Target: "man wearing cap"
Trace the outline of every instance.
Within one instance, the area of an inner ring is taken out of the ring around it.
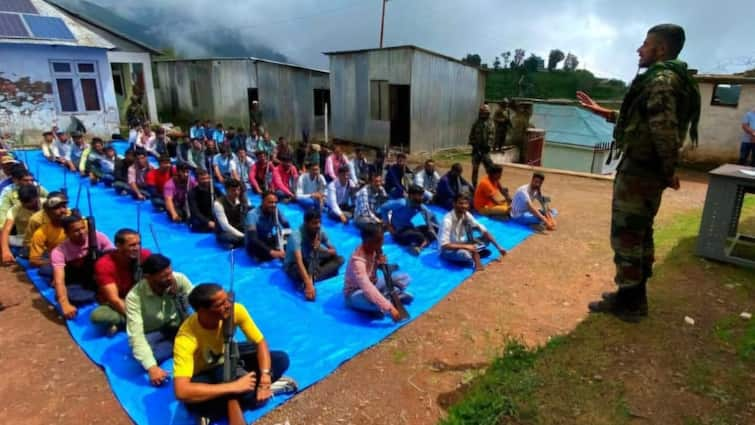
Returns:
[[[52,277],[52,269],[45,255],[48,254],[56,247],[65,240],[66,236],[62,224],[63,218],[70,215],[67,196],[60,192],[52,192],[43,205],[43,210],[48,219],[47,222],[36,229],[31,237],[29,248],[29,261],[32,266],[40,268],[39,272],[41,276]]]
[[[53,285],[63,316],[67,319],[73,319],[76,315],[78,307],[95,302],[96,298],[97,287],[94,278],[94,267],[95,259],[89,251],[89,242],[87,221],[83,218],[71,215],[63,218],[61,224],[67,239],[61,243],[51,251],[50,260],[53,271]],[[95,256],[101,255],[102,253],[113,249],[113,245],[104,233],[96,232],[96,241]]]
[[[326,191],[326,204],[328,208],[328,213],[330,217],[340,221],[341,223],[346,224],[353,215],[355,193],[357,189],[356,185],[349,177],[350,170],[348,165],[342,165],[337,171],[337,177],[328,184]]]
[[[472,126],[469,137],[469,143],[472,147],[472,184],[476,187],[478,179],[478,171],[481,163],[487,168],[493,165],[489,155],[490,150],[494,143],[495,137],[495,125],[490,118],[490,109],[487,104],[483,104],[479,110],[478,119]]]
[[[9,210],[14,206],[19,204],[19,196],[18,192],[19,188],[29,185],[37,186],[42,197],[47,197],[48,193],[43,187],[37,185],[32,174],[22,165],[18,163],[15,167],[12,172],[13,183],[5,188],[0,193],[0,225],[4,224],[5,219]]]
[[[13,181],[12,173],[16,165],[21,164],[10,155],[5,155],[0,158],[0,164],[2,171],[3,178],[0,182],[0,194],[7,187],[11,185]]]
[[[295,198],[296,185],[299,174],[296,168],[292,163],[291,157],[287,155],[283,155],[279,157],[280,161],[279,165],[273,168],[273,177],[272,184],[274,192],[281,201],[286,202],[296,199]]]
[[[438,223],[435,217],[429,209],[423,203],[424,191],[421,186],[413,185],[409,187],[408,198],[399,200],[391,204],[388,214],[387,226],[392,238],[400,245],[410,247],[410,253],[414,255],[419,255],[424,248],[437,239]],[[413,219],[417,214],[421,214],[424,220],[424,225],[417,226],[413,223]]]
[[[7,264],[15,262],[15,258],[10,247],[22,248],[21,257],[28,257],[28,243],[24,244],[25,237],[30,219],[35,213],[41,210],[41,203],[45,201],[40,199],[38,188],[33,185],[30,185],[19,188],[19,203],[9,210],[0,237],[0,245],[2,248],[2,260],[3,264]],[[11,234],[15,228],[15,235]]]
[[[161,363],[171,358],[173,353],[173,341],[180,325],[188,316],[188,303],[187,298],[192,288],[192,283],[184,274],[172,271],[170,259],[160,254],[152,254],[144,262],[142,266],[144,277],[136,283],[126,297],[126,329],[133,356],[147,372],[151,385],[158,386],[163,384],[170,375],[160,367]]]
[[[143,263],[151,254],[149,250],[141,248],[141,237],[136,231],[129,229],[120,229],[115,235],[115,249],[107,253],[98,259],[94,267],[94,275],[98,288],[98,300],[101,304],[91,313],[90,320],[96,325],[106,327],[111,335],[126,323],[125,316],[126,312],[125,297],[141,276],[141,267]]]
[[[71,171],[76,171],[77,169],[71,159],[71,155],[73,147],[73,143],[69,138],[67,133],[60,131],[57,134],[57,138],[52,145],[52,154],[55,159],[55,161],[65,166]]]

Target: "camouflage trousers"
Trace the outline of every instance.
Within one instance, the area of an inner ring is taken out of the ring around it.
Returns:
[[[472,173],[471,182],[473,186],[477,187],[479,168],[481,162],[484,166],[486,171],[494,165],[492,161],[488,152],[483,153],[478,151],[477,149],[473,149],[472,156]]]
[[[612,208],[611,233],[610,237],[616,268],[615,282],[620,287],[631,287],[643,283],[651,276],[654,259],[653,222],[661,202],[662,193],[666,185],[664,180],[646,170],[621,166],[614,182]]]

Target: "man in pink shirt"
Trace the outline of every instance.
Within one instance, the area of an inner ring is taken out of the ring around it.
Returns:
[[[332,153],[326,158],[325,165],[325,175],[328,182],[337,179],[338,171],[342,166],[349,166],[349,161],[346,155],[342,151],[340,145],[334,145]]]
[[[400,314],[388,298],[388,293],[383,276],[377,277],[377,271],[378,265],[386,263],[386,258],[382,251],[384,232],[381,225],[375,224],[365,225],[361,230],[362,244],[353,252],[347,266],[343,291],[347,307],[363,312],[382,315],[389,314],[395,323],[400,320]],[[405,290],[409,283],[409,276],[404,273],[392,273],[392,279],[396,290],[403,304],[410,304],[414,297]],[[396,267],[388,267],[392,269]]]
[[[76,315],[78,306],[95,302],[97,288],[94,279],[94,258],[89,250],[88,229],[86,220],[78,216],[72,215],[63,218],[62,223],[67,239],[51,251],[50,257],[53,273],[53,279],[52,283],[55,290],[57,299],[65,319],[73,319]],[[114,249],[113,244],[104,234],[96,231],[96,246],[94,254],[98,255],[103,252]]]
[[[273,182],[272,180],[273,189],[277,197],[284,202],[287,202],[295,199],[295,187],[298,176],[298,172],[296,168],[292,163],[292,158],[288,155],[279,155],[280,164],[273,168]]]
[[[182,222],[187,220],[189,215],[188,194],[189,190],[196,186],[197,184],[194,178],[190,176],[190,168],[188,164],[184,163],[179,163],[176,168],[176,173],[164,184],[162,193],[164,198],[166,212],[171,221],[176,222]]]

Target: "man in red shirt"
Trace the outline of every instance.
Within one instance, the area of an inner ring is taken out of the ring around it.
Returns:
[[[164,211],[166,207],[163,192],[165,186],[175,173],[175,169],[171,164],[170,156],[164,155],[159,158],[159,167],[156,169],[150,170],[145,177],[145,182],[148,187],[151,197],[150,199],[154,208],[160,211]]]
[[[110,335],[114,334],[117,330],[125,325],[125,297],[138,280],[141,273],[141,265],[151,253],[148,249],[141,249],[141,241],[140,236],[136,231],[129,229],[121,229],[115,235],[115,250],[104,255],[96,261],[94,270],[95,278],[98,288],[98,300],[101,304],[91,314],[90,319],[94,324],[107,327]]]

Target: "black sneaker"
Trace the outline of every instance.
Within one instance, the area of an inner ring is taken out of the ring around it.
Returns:
[[[632,323],[638,322],[648,314],[647,307],[647,299],[643,296],[644,292],[643,288],[636,288],[617,291],[619,292],[603,294],[607,296],[599,301],[589,303],[588,307],[591,313],[604,313],[611,314],[624,321]]]

